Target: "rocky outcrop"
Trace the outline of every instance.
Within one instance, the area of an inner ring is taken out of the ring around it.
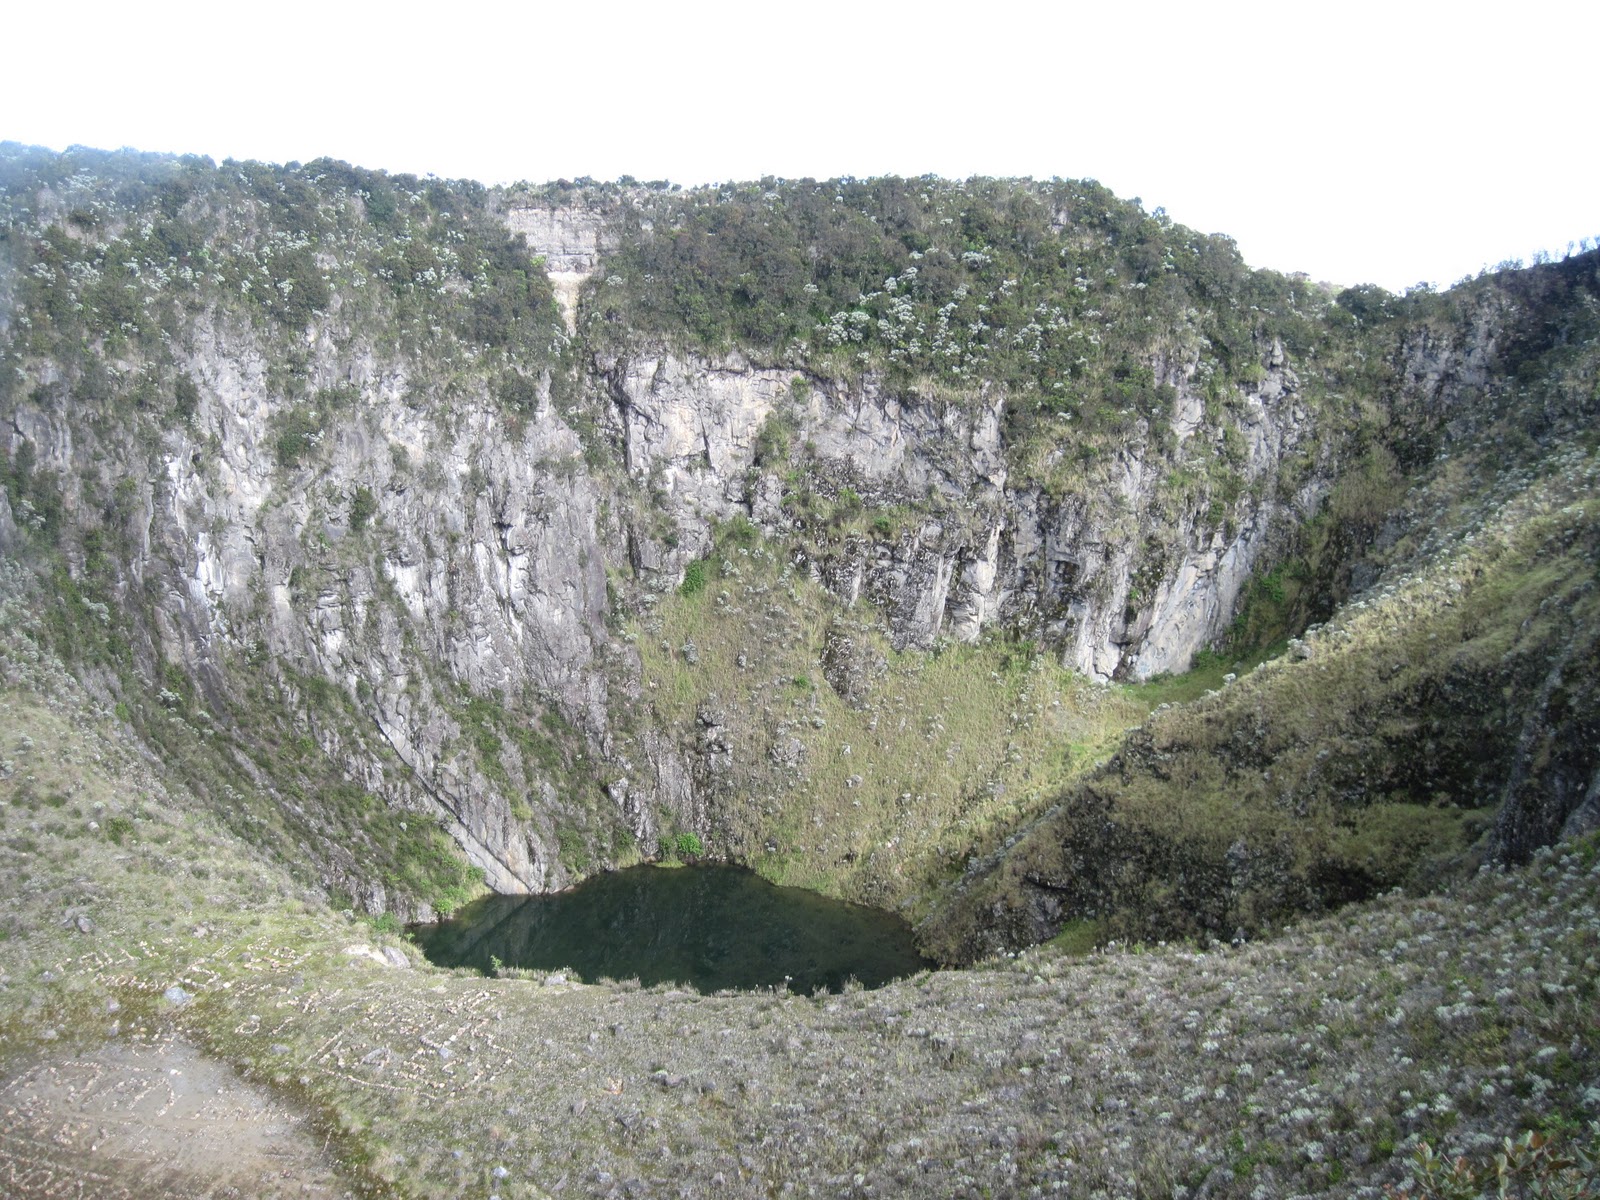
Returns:
[[[595,271],[604,253],[616,248],[617,240],[614,208],[585,204],[516,204],[506,207],[503,218],[511,232],[523,235],[530,247],[543,259],[556,299],[562,310],[569,333],[574,333],[578,295],[583,284]]]
[[[708,551],[713,523],[746,514],[769,532],[808,544],[813,573],[848,605],[870,600],[885,612],[895,645],[929,648],[945,637],[973,642],[991,627],[1019,631],[1054,645],[1067,665],[1102,680],[1179,671],[1233,619],[1240,590],[1278,535],[1311,512],[1327,480],[1314,473],[1285,500],[1274,484],[1286,459],[1317,440],[1294,375],[1278,346],[1264,381],[1238,406],[1239,473],[1252,492],[1222,521],[1195,511],[1170,512],[1160,501],[1163,484],[1190,438],[1223,436],[1198,427],[1201,402],[1180,373],[1169,420],[1175,451],[1152,449],[1154,439],[1138,436],[1067,495],[1051,496],[1035,485],[1012,486],[1002,431],[1005,399],[965,406],[894,394],[872,377],[847,383],[751,364],[737,356],[716,360],[681,358],[663,350],[596,361],[613,405],[612,425],[631,477],[655,491],[675,546],[654,545],[638,562],[672,571]],[[912,515],[903,529],[824,544],[806,535],[813,519],[784,510],[783,496],[799,487],[834,505],[846,500],[870,511],[900,508]],[[777,419],[792,432],[793,458],[758,465],[756,445],[764,425]]]

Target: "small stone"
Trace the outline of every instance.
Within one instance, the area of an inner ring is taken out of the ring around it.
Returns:
[[[193,994],[178,985],[172,985],[163,992],[163,998],[171,1004],[180,1006],[188,1003],[194,999]]]
[[[509,1170],[503,1166],[495,1166],[491,1172],[492,1177],[497,1180],[506,1178],[509,1174]]]
[[[437,1051],[438,1057],[442,1060],[447,1061],[451,1060],[455,1056],[453,1051],[447,1046],[440,1046]]]
[[[384,957],[391,966],[403,969],[410,969],[411,963],[402,950],[394,946],[385,946],[382,952]]]

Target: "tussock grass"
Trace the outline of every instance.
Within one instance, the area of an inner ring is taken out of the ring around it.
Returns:
[[[1600,938],[1600,842],[1569,843],[1516,871],[1485,870],[1447,893],[1418,900],[1393,894],[1248,946],[1119,945],[1078,957],[1082,947],[1048,946],[867,991],[809,998],[780,992],[707,995],[622,981],[582,987],[558,973],[498,980],[432,968],[391,936],[335,911],[218,827],[202,802],[157,780],[110,716],[47,660],[8,635],[0,723],[8,773],[0,785],[5,838],[33,840],[0,859],[1,881],[15,900],[0,949],[0,1073],[79,1047],[182,1037],[313,1118],[352,1191],[376,1196],[688,1194],[774,1195],[786,1188],[850,1195],[1212,1195],[1351,1195],[1405,1183],[1414,1148],[1481,1156],[1526,1128],[1571,1141],[1600,1110],[1600,1031],[1592,1019]],[[70,823],[99,804],[132,822],[121,844]],[[410,968],[377,962],[373,946],[398,947]],[[0,1146],[0,1166],[29,1153],[14,1139]],[[90,933],[59,921],[67,908],[92,920]],[[194,998],[176,1006],[162,996],[175,983]]]
[[[1327,624],[1290,643],[1289,653],[1188,704],[1162,705],[1104,767],[1072,786],[1001,855],[979,862],[923,932],[935,954],[956,960],[1049,937],[1064,921],[1102,920],[1107,937],[1230,936],[1399,885],[1427,886],[1486,857],[1517,860],[1556,837],[1573,802],[1567,779],[1592,776],[1592,740],[1587,734],[1600,614],[1594,579],[1600,556],[1600,462],[1575,449],[1555,456],[1495,506],[1463,512],[1453,478],[1413,497],[1421,543],[1399,546],[1390,572]]]
[[[651,726],[672,731],[700,767],[697,778],[709,799],[709,851],[743,861],[777,882],[917,912],[931,893],[1069,780],[1109,755],[1119,734],[1150,711],[1158,688],[1101,688],[1062,668],[1032,646],[995,639],[976,645],[946,644],[931,652],[893,650],[880,616],[869,606],[844,607],[824,589],[780,558],[774,545],[726,547],[705,564],[705,587],[665,598],[634,628]],[[728,752],[707,751],[711,730]]]

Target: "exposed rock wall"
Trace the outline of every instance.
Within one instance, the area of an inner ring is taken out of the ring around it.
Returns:
[[[1223,403],[1205,391],[1198,348],[1176,348],[1151,366],[1171,403],[1133,424],[1117,446],[1045,484],[1019,471],[1007,436],[1009,395],[995,389],[951,400],[894,388],[872,372],[847,379],[623,338],[624,350],[590,348],[578,333],[577,308],[617,242],[620,207],[519,203],[503,212],[555,283],[572,341],[529,405],[508,408],[483,374],[432,372],[340,322],[337,304],[306,328],[293,389],[281,377],[286,349],[207,310],[188,317],[176,362],[199,392],[194,413],[142,447],[71,407],[48,403],[49,365],[9,411],[10,442],[67,483],[68,509],[134,480],[125,598],[131,610],[147,595],[153,644],[222,702],[251,662],[332,685],[360,717],[361,731],[322,727],[321,746],[387,804],[435,813],[498,890],[562,887],[600,856],[561,856],[562,845],[597,846],[596,822],[612,822],[650,850],[663,822],[706,828],[698,761],[670,731],[618,730],[637,692],[637,659],[606,622],[677,586],[687,565],[709,552],[718,523],[746,515],[846,606],[873,608],[896,648],[926,648],[999,630],[1040,641],[1071,667],[1101,681],[1177,671],[1232,621],[1242,587],[1281,534],[1311,512],[1336,467],[1282,345],[1262,346],[1258,382]],[[465,708],[475,700],[558,713],[587,751],[588,812],[563,790],[571,780],[491,747],[511,730],[473,729]],[[1203,491],[1173,492],[1172,477],[1225,451],[1238,491],[1219,514]],[[793,500],[802,491],[822,505],[886,515],[883,528],[838,530]],[[1290,460],[1310,463],[1291,488],[1279,483]],[[782,448],[762,454],[763,434],[782,426]]]
[[[275,441],[292,404],[273,382],[269,353],[245,330],[203,321],[194,325],[183,363],[201,398],[192,422],[169,431],[147,465],[137,460],[138,448],[103,439],[74,413],[23,405],[10,414],[10,449],[30,443],[39,468],[76,483],[138,481],[128,590],[154,590],[153,631],[162,658],[182,664],[223,704],[238,660],[272,661],[351,695],[396,760],[385,767],[345,739],[346,770],[393,804],[434,812],[499,891],[541,890],[568,881],[555,855],[551,811],[536,803],[532,820],[513,815],[513,799],[549,788],[541,779],[491,780],[463,747],[460,708],[470,696],[537,696],[602,744],[607,726],[607,688],[595,658],[606,642],[606,550],[600,545],[602,490],[586,469],[578,436],[547,403],[514,424],[486,394],[461,398],[446,411],[417,401],[404,364],[321,340],[312,354],[312,387],[341,387],[348,407],[315,417],[324,434],[291,462]],[[352,505],[361,491],[371,496],[372,512],[357,519]],[[84,503],[69,487],[67,503]]]
[[[601,209],[581,204],[512,204],[504,213],[505,224],[514,233],[522,234],[538,255],[542,257],[558,303],[562,309],[569,333],[574,332],[578,295],[583,283],[594,273],[604,253],[616,247],[615,209]]]
[[[805,522],[786,515],[780,504],[788,464],[757,466],[755,446],[762,424],[778,413],[793,425],[806,485],[833,501],[848,489],[870,508],[910,507],[919,517],[895,541],[857,539],[819,553],[813,567],[819,578],[847,604],[870,600],[885,611],[896,645],[929,648],[944,636],[971,642],[995,626],[1041,637],[1073,668],[1102,680],[1184,670],[1193,654],[1228,627],[1239,593],[1275,536],[1310,513],[1328,478],[1314,473],[1291,497],[1279,498],[1275,484],[1284,462],[1318,440],[1280,347],[1260,387],[1241,399],[1242,474],[1259,498],[1245,500],[1228,522],[1206,522],[1199,512],[1163,509],[1158,495],[1176,457],[1140,437],[1085,479],[1082,489],[1059,497],[1011,484],[1002,432],[1005,398],[972,406],[928,402],[892,393],[873,377],[846,383],[752,365],[736,356],[718,360],[679,357],[661,349],[596,361],[612,402],[615,434],[632,477],[655,487],[673,521],[674,551],[653,545],[639,561],[648,568],[678,569],[708,549],[712,522],[747,513],[771,533],[805,539]],[[1180,373],[1169,424],[1177,447],[1196,434],[1201,401]],[[1150,592],[1140,596],[1134,578],[1143,567]],[[1162,548],[1158,559],[1140,558],[1153,542]]]
[[[191,421],[168,428],[147,459],[72,410],[24,400],[9,413],[11,451],[29,444],[39,466],[68,482],[68,507],[88,505],[80,484],[136,481],[126,596],[151,595],[151,632],[161,658],[181,664],[223,708],[243,663],[266,661],[333,686],[354,705],[365,730],[319,732],[322,748],[387,804],[435,814],[498,891],[564,887],[577,869],[560,860],[561,827],[588,822],[552,775],[474,755],[463,707],[472,697],[533,697],[570,720],[595,757],[609,819],[652,847],[664,812],[686,829],[707,826],[694,764],[670,737],[650,735],[634,758],[614,740],[614,719],[636,686],[628,649],[607,630],[608,570],[624,606],[675,586],[687,564],[708,552],[716,523],[744,514],[786,543],[845,605],[876,604],[896,646],[924,648],[1002,628],[1042,639],[1073,667],[1102,680],[1178,669],[1230,621],[1239,589],[1278,530],[1304,513],[1319,481],[1285,504],[1268,485],[1226,526],[1160,507],[1160,484],[1187,438],[1203,436],[1199,400],[1179,367],[1167,451],[1139,438],[1062,496],[1012,486],[1004,436],[1005,397],[963,406],[896,394],[871,375],[851,382],[805,376],[731,355],[711,360],[644,346],[627,355],[591,355],[568,385],[577,403],[558,409],[544,381],[534,410],[512,417],[479,383],[448,395],[408,364],[325,323],[306,345],[306,399],[290,400],[274,374],[274,351],[248,330],[208,314],[190,325],[179,361],[200,395]],[[1247,479],[1270,482],[1284,458],[1313,436],[1282,357],[1243,405]],[[794,474],[831,503],[853,491],[867,509],[910,513],[892,537],[825,539],[783,503]],[[590,268],[604,249],[604,230],[575,217],[522,218],[549,263]],[[763,426],[778,416],[792,428],[790,452],[777,462],[756,462]],[[317,429],[287,453],[281,438],[293,417]],[[593,421],[586,448],[575,420]],[[629,509],[617,488],[642,498]]]

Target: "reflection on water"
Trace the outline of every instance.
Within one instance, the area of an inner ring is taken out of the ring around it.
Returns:
[[[706,993],[725,988],[747,989],[784,985],[804,995],[823,987],[836,992],[851,978],[870,988],[933,966],[916,953],[908,925],[890,913],[832,900],[803,889],[777,887],[742,867],[706,866],[666,869],[644,866],[594,877],[570,892],[536,897],[489,896],[462,909],[451,921],[411,927],[428,960],[443,966],[471,966],[488,973],[495,958],[504,966],[543,969],[569,967],[585,980],[638,978],[644,986],[679,981]]]

